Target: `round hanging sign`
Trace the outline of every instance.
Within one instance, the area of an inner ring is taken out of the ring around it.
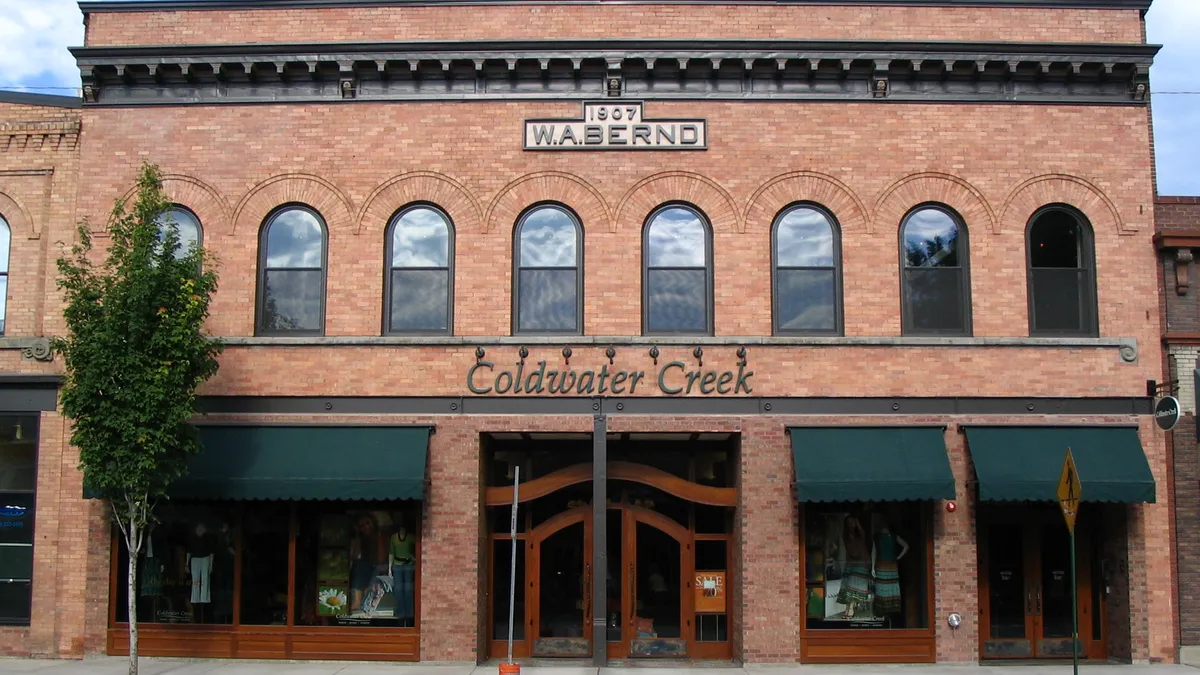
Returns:
[[[1181,416],[1180,404],[1177,398],[1170,396],[1159,399],[1155,404],[1154,413],[1156,423],[1163,431],[1170,431],[1176,426]]]

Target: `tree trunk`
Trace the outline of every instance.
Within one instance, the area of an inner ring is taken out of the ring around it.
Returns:
[[[128,585],[127,604],[129,632],[129,675],[138,675],[138,634],[136,609],[137,599],[136,586],[137,568],[137,561],[140,549],[138,518],[130,517],[126,534],[128,555]],[[133,508],[130,515],[134,517]]]

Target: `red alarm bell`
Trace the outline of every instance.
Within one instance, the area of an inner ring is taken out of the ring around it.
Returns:
[[[954,513],[957,508],[956,502],[952,501],[948,501],[945,506],[947,513]]]

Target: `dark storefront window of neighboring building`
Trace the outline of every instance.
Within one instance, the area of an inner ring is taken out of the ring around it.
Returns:
[[[386,302],[388,321],[386,331],[393,333],[449,333],[451,329],[453,282],[454,232],[448,216],[436,207],[419,205],[401,210],[391,221],[387,237],[387,255],[389,271]]]
[[[304,206],[295,205],[278,208],[267,220],[262,230],[260,245],[257,333],[261,335],[322,334],[324,329],[326,227],[322,218],[314,211]]]
[[[837,629],[927,629],[929,625],[928,509],[922,504],[912,502],[875,504],[861,503],[805,505],[804,556],[804,607],[805,625],[808,630]]]
[[[515,236],[516,253],[514,327],[516,333],[579,333],[582,329],[582,227],[577,218],[564,207],[553,204],[533,207],[518,220]]]
[[[774,329],[776,333],[803,333],[836,334],[840,331],[840,241],[838,229],[831,216],[819,207],[801,204],[790,207],[779,214],[773,227],[774,295]]]
[[[927,205],[915,209],[906,216],[901,227],[903,332],[909,335],[971,335],[970,285],[968,271],[968,254],[966,229],[960,218],[947,207],[940,205]]]
[[[713,328],[712,251],[711,232],[708,220],[697,210],[687,205],[675,204],[662,207],[652,213],[645,228],[644,240],[643,307],[643,325],[645,334],[712,334]]]
[[[182,502],[163,505],[159,520],[138,559],[137,609],[139,622],[158,624],[289,626],[289,602],[293,608],[292,625],[305,626],[415,627],[416,623],[420,502],[253,502]],[[119,532],[119,567],[114,599],[116,622],[126,622],[128,556]],[[295,589],[289,589],[291,531],[295,530]],[[240,581],[234,572],[240,556]]]
[[[0,624],[15,625],[28,625],[31,617],[31,586],[33,571],[34,526],[39,422],[37,415],[0,415]]]
[[[1081,214],[1066,207],[1048,207],[1033,215],[1027,232],[1030,335],[1067,335],[1090,336],[1098,335],[1094,271],[1095,263],[1091,228]]]

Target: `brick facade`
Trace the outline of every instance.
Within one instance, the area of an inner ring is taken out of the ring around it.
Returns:
[[[1110,509],[1106,550],[1127,563],[1109,610],[1109,656],[1143,662],[1176,660],[1169,449],[1148,416],[1060,415],[1034,408],[1033,398],[1141,397],[1148,379],[1164,380],[1152,245],[1156,216],[1147,110],[1140,106],[647,101],[647,118],[707,119],[710,145],[705,152],[531,152],[520,149],[524,119],[578,117],[579,102],[515,100],[504,102],[313,103],[240,106],[86,106],[82,112],[0,105],[0,133],[17,122],[50,121],[76,130],[55,141],[9,141],[0,163],[0,210],[14,230],[7,336],[47,336],[63,331],[52,273],[58,242],[73,241],[73,223],[86,219],[101,238],[112,200],[128,194],[141,161],[160,165],[170,197],[197,214],[221,275],[208,329],[231,342],[205,395],[255,397],[455,397],[467,394],[464,378],[479,346],[498,362],[518,358],[511,317],[513,225],[524,208],[548,200],[568,205],[583,221],[583,339],[529,339],[529,361],[558,361],[566,343],[580,368],[600,367],[611,337],[623,368],[653,370],[649,347],[660,346],[660,360],[692,360],[693,344],[642,337],[641,234],[647,215],[661,203],[686,200],[707,215],[713,230],[714,336],[703,338],[705,368],[736,369],[736,349],[745,344],[756,396],[853,399],[939,397],[1030,398],[1028,415],[612,415],[612,432],[729,431],[741,440],[730,633],[735,656],[750,663],[788,663],[800,660],[800,523],[786,425],[942,424],[958,491],[955,512],[933,509],[936,660],[965,663],[979,659],[979,586],[974,475],[961,427],[968,424],[1136,424],[1157,485],[1157,503]],[[231,43],[611,37],[617,25],[625,37],[923,40],[1141,44],[1144,32],[1137,10],[727,5],[515,5],[90,13],[87,45]],[[510,431],[591,432],[591,415],[342,415],[335,409],[322,415],[238,416],[241,421],[433,423],[423,520],[420,655],[424,661],[474,661],[484,657],[486,560],[482,542],[480,434]],[[33,626],[0,631],[0,651],[78,657],[105,649],[111,557],[109,530],[99,507],[84,500],[64,420],[50,412],[42,420]],[[780,209],[805,200],[827,207],[840,225],[845,338],[794,344],[771,340],[771,226]],[[973,337],[947,340],[904,338],[901,332],[898,225],[910,208],[928,202],[943,203],[962,215],[969,233]],[[429,201],[444,209],[455,225],[453,340],[382,339],[385,228],[398,208]],[[1030,215],[1048,203],[1078,208],[1094,229],[1100,339],[1062,342],[1029,340],[1025,230]],[[270,211],[288,202],[311,205],[328,226],[325,338],[254,338],[260,227]],[[52,374],[60,364],[25,360],[11,347],[0,352],[2,370]],[[53,174],[4,173],[10,168],[54,167]],[[957,630],[945,625],[951,611],[965,618]],[[1180,554],[1180,592],[1189,573]]]

